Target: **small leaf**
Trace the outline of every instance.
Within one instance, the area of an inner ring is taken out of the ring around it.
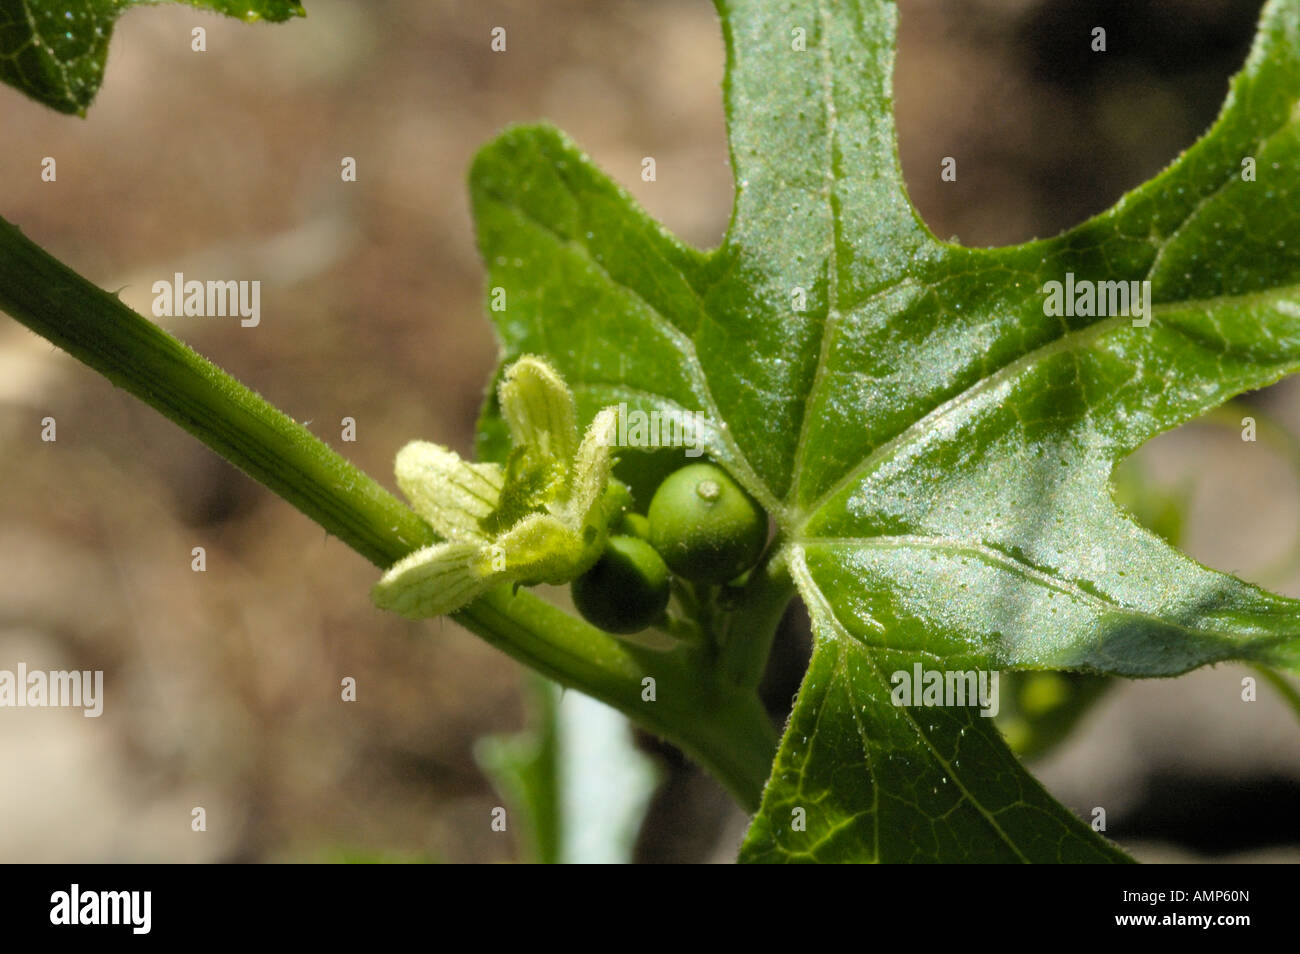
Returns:
[[[112,30],[119,16],[130,7],[155,4],[158,0],[9,0],[0,0],[0,79],[38,101],[61,112],[83,115],[101,86]],[[300,0],[176,0],[189,5],[249,21],[261,20],[280,21],[305,14]]]
[[[474,748],[475,758],[511,806],[511,816],[522,814],[523,842],[528,861],[543,863],[616,864],[632,862],[637,835],[659,776],[653,761],[636,747],[627,718],[596,701],[575,691],[564,691],[537,676],[530,681],[532,701],[527,728],[518,734],[478,739]]]

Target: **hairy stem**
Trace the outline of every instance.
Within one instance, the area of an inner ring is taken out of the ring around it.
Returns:
[[[55,259],[0,218],[0,309],[162,413],[378,566],[386,567],[437,538],[430,527],[384,488],[260,396],[107,293]],[[607,703],[688,751],[723,782],[744,807],[755,810],[775,752],[775,733],[753,692],[719,693],[677,653],[657,653],[627,645],[526,593],[500,588],[455,615],[458,623],[538,672]],[[646,700],[645,678],[655,679],[654,701]]]

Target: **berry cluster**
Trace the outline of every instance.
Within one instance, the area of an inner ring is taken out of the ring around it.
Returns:
[[[573,603],[588,622],[610,633],[633,634],[662,620],[667,609],[674,575],[692,584],[726,584],[753,567],[764,549],[768,532],[767,516],[757,502],[721,468],[711,463],[693,463],[674,472],[656,489],[645,516],[630,510],[630,494],[599,559],[588,571],[572,582]]]

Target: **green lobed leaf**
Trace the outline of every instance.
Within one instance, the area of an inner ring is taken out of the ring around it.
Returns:
[[[115,22],[129,7],[158,4],[160,0],[0,0],[0,79],[34,99],[60,112],[84,114],[102,83],[109,44]],[[300,0],[174,0],[199,8],[250,21],[280,21],[305,14]]]
[[[509,309],[493,314],[508,360],[527,351],[547,356],[574,389],[584,421],[602,406],[704,414],[707,449],[766,507],[778,526],[778,558],[789,565],[814,622],[815,652],[742,859],[751,860],[1124,860],[1124,856],[1044,793],[977,710],[893,706],[888,675],[917,664],[944,670],[1067,669],[1122,676],[1168,676],[1229,658],[1294,669],[1300,659],[1300,604],[1202,567],[1133,520],[1112,501],[1109,478],[1116,463],[1149,438],[1300,368],[1300,149],[1300,0],[1274,0],[1265,7],[1256,44],[1213,129],[1165,171],[1105,213],[1054,239],[997,249],[969,249],[935,240],[911,208],[898,166],[890,96],[896,10],[889,0],[717,0],[727,49],[726,105],[735,187],[734,219],[720,248],[707,253],[686,247],[649,218],[562,135],[545,126],[512,128],[479,153],[470,178],[480,244],[493,285],[507,290]],[[1150,281],[1154,306],[1144,327],[1127,317],[1054,317],[1044,309],[1045,284],[1070,274],[1088,281]],[[490,407],[481,425],[482,448],[499,448],[499,423]],[[792,808],[806,808],[806,830],[791,828]],[[1244,158],[1255,159],[1256,180],[1242,178]]]

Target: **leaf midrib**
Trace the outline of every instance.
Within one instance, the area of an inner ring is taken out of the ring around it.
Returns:
[[[966,555],[1017,574],[1031,584],[1054,590],[1063,595],[1100,608],[1197,636],[1217,636],[1227,639],[1236,639],[1231,633],[1172,621],[1160,614],[1146,611],[1121,603],[1106,595],[1083,588],[1078,583],[1036,566],[1004,551],[976,541],[964,541],[938,537],[900,535],[887,536],[831,538],[809,538],[793,544],[801,549],[845,549],[857,551],[872,549],[915,550],[919,552],[937,551],[953,555]],[[1272,631],[1260,629],[1255,632],[1261,637],[1286,638]],[[877,646],[857,637],[852,637],[863,646]],[[899,648],[881,645],[883,649],[895,650]],[[1125,516],[1119,509],[1115,508],[1116,515]],[[1300,602],[1296,602],[1296,610],[1300,612]],[[1279,619],[1286,618],[1279,612]]]
[[[811,383],[804,401],[792,464],[793,471],[785,501],[787,507],[797,505],[802,479],[812,410],[816,405],[839,315],[838,300],[838,263],[842,225],[836,200],[836,191],[840,180],[837,172],[836,151],[838,144],[838,116],[835,99],[835,79],[831,52],[829,15],[825,0],[816,0],[821,35],[818,47],[822,69],[821,86],[826,117],[826,167],[823,174],[825,200],[829,205],[830,232],[827,262],[827,313],[822,325],[817,359]]]
[[[894,436],[873,449],[809,505],[794,511],[795,539],[801,538],[808,525],[843,492],[876,467],[894,458],[903,447],[915,440],[921,432],[931,431],[944,418],[963,409],[983,395],[1009,381],[1036,363],[1058,353],[1087,345],[1107,332],[1132,322],[1131,316],[1113,316],[1067,332],[1009,362],[923,414]],[[1152,326],[1160,314],[1246,304],[1254,300],[1283,300],[1300,296],[1300,283],[1259,292],[1162,303],[1151,307]],[[806,539],[818,539],[814,534]]]

